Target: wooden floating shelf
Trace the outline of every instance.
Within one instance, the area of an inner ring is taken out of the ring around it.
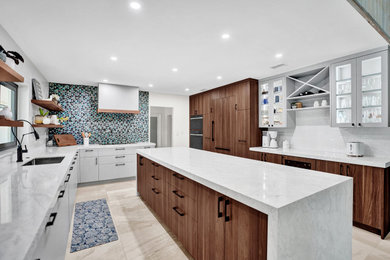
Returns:
[[[34,104],[46,109],[50,111],[64,111],[62,107],[58,104],[53,101],[41,100],[32,99],[31,102]]]
[[[0,60],[0,81],[7,82],[24,82],[24,77],[19,74],[13,69],[7,65],[7,64]]]
[[[295,111],[310,110],[315,110],[324,109],[328,109],[330,108],[329,104],[328,106],[311,107],[307,107],[292,109],[287,109],[287,111]]]
[[[0,126],[17,127],[23,127],[24,123],[20,121],[16,121],[7,119],[6,120],[4,116],[0,116]]]
[[[65,127],[63,125],[47,124],[33,124],[33,127],[42,128],[61,128]]]

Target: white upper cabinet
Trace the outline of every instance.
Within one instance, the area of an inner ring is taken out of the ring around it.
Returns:
[[[107,84],[99,84],[98,99],[98,112],[121,113],[139,113],[139,88],[135,87],[119,85]]]
[[[339,127],[385,127],[389,126],[389,121],[388,104],[389,100],[388,93],[388,68],[388,52],[387,50],[336,63],[331,65],[330,77],[331,85],[331,120],[332,126]]]

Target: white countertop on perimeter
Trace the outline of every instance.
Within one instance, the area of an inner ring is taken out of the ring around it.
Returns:
[[[30,149],[27,154],[23,154],[24,162],[16,163],[16,148],[7,150],[0,153],[0,255],[0,259],[31,259],[31,255],[36,246],[40,235],[43,231],[49,214],[51,209],[55,204],[57,199],[58,191],[64,180],[73,157],[78,149],[99,148],[130,147],[138,147],[153,146],[156,144],[150,143],[137,143],[135,144],[111,145],[93,145],[85,146],[81,145],[62,147],[43,147],[39,149]],[[56,157],[63,156],[65,157],[60,164],[53,164],[29,166],[21,166],[25,163],[34,158],[45,157]]]
[[[267,214],[274,210],[288,205],[339,184],[351,180],[351,178],[343,176],[286,166],[221,154],[189,148],[179,147],[163,148],[137,150],[137,153],[187,177],[197,182],[232,198],[262,212]]]
[[[251,147],[249,151],[262,152],[276,154],[290,156],[302,157],[306,158],[322,160],[339,162],[353,164],[369,166],[373,167],[386,168],[390,167],[390,158],[382,157],[365,156],[361,157],[352,157],[348,156],[344,153],[330,152],[321,151],[321,152],[317,151],[313,151],[294,149],[289,149],[285,150],[282,148],[273,148],[255,147]]]

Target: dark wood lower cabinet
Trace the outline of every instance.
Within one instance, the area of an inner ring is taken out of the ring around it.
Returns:
[[[264,214],[228,197],[218,193],[206,187],[199,185],[198,198],[198,259],[208,260],[215,259],[267,259],[267,215]]]
[[[166,225],[183,245],[190,255],[195,259],[209,260],[228,259],[258,259],[262,260],[267,258],[267,215],[260,212],[189,179],[149,160],[138,155],[137,181],[138,189],[141,197],[154,212]]]
[[[339,162],[325,161],[320,160],[316,160],[316,170],[319,171],[335,174],[341,174],[342,168],[340,168],[341,164]]]

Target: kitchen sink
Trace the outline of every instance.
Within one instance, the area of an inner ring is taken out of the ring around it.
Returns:
[[[24,164],[22,165],[25,166],[39,165],[50,164],[56,164],[61,163],[64,158],[65,157],[45,157],[43,158],[35,158]]]

